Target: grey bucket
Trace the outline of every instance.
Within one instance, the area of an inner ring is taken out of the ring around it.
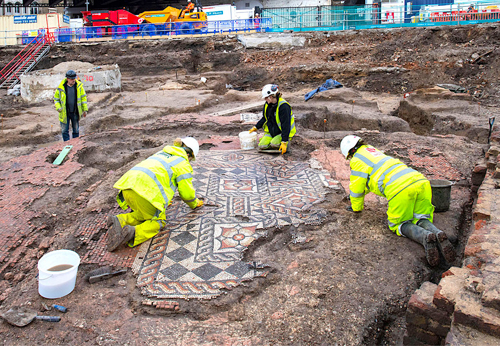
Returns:
[[[435,212],[444,212],[448,210],[450,205],[451,195],[451,188],[454,183],[447,180],[430,180],[430,184],[432,189],[432,203],[435,208]]]

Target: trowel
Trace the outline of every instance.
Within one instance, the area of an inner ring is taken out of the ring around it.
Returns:
[[[221,205],[212,200],[205,196],[200,196],[199,199],[203,201],[204,205],[204,206],[208,206],[221,207]]]
[[[62,319],[58,316],[38,316],[37,312],[23,307],[12,307],[6,312],[0,315],[5,321],[14,326],[23,327],[31,323],[35,319],[44,321],[49,322],[58,322]]]
[[[260,149],[258,150],[260,153],[275,154],[281,154],[281,151],[277,149]]]

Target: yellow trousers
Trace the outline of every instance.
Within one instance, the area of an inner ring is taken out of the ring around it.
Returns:
[[[134,191],[130,189],[122,191],[124,199],[133,211],[131,213],[119,214],[117,217],[122,227],[126,225],[135,226],[135,236],[133,240],[129,242],[128,246],[133,247],[138,245],[155,236],[161,228],[166,225],[165,217],[165,213],[161,213],[148,201],[139,195]]]
[[[279,149],[282,140],[281,135],[278,135],[274,137],[273,138],[269,132],[265,132],[263,137],[260,140],[258,146],[261,149],[269,149],[267,148],[275,149]]]
[[[401,236],[400,229],[401,224],[408,221],[415,223],[422,219],[428,219],[431,223],[433,220],[434,207],[431,202],[432,200],[432,191],[429,180],[425,179],[416,182],[402,190],[388,201],[388,210],[387,212],[389,228],[398,235]]]

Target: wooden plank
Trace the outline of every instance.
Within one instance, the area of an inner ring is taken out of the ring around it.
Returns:
[[[239,107],[230,109],[209,114],[211,116],[227,116],[232,115],[246,111],[256,108],[262,109],[264,103],[261,100],[261,102],[244,105]]]

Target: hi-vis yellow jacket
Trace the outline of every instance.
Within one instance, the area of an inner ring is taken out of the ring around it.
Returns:
[[[364,197],[367,193],[372,192],[380,196],[386,197],[389,201],[405,188],[418,181],[427,179],[422,174],[408,167],[399,160],[386,155],[374,147],[367,145],[362,145],[356,152],[350,162],[351,173],[350,178],[350,198],[353,211],[361,211],[364,207]]]
[[[181,198],[190,208],[194,209],[198,202],[192,182],[192,176],[193,170],[189,162],[187,154],[182,148],[171,146],[165,146],[163,150],[153,155],[136,165],[126,173],[114,184],[114,188],[121,190],[117,198],[118,203],[125,211],[128,206],[121,193],[122,190],[131,189],[148,201],[161,212],[165,211],[177,188]]]
[[[59,116],[59,121],[65,124],[67,123],[66,100],[66,94],[64,84],[67,80],[65,77],[59,85],[55,92],[54,97],[54,102],[56,110],[60,109]],[[82,82],[77,79],[76,81],[77,99],[77,107],[80,120],[83,112],[88,111],[87,98]]]
[[[276,122],[280,130],[282,130],[282,128],[279,116],[279,109],[281,105],[285,103],[289,105],[290,107],[290,127],[289,140],[293,137],[296,132],[295,122],[293,114],[291,107],[287,101],[282,98],[279,98],[278,102],[278,106],[276,108]],[[263,125],[263,129],[265,132],[269,132],[269,130],[267,124],[268,121],[267,116],[267,109],[268,105],[266,102],[264,110],[265,123]]]

